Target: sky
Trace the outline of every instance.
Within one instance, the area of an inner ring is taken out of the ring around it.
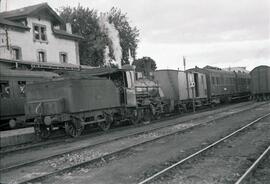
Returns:
[[[249,71],[259,65],[270,65],[270,0],[168,0],[62,0],[2,0],[1,9],[5,7],[7,2],[7,9],[10,10],[19,8],[30,5],[46,2],[54,9],[64,6],[76,7],[79,3],[82,6],[92,8],[102,12],[110,10],[113,6],[119,8],[128,15],[130,24],[137,27],[140,31],[140,39],[137,58],[145,56],[151,57],[156,61],[158,69],[178,69],[183,70],[183,55],[186,59],[187,68],[191,68],[196,66],[201,67],[208,65],[220,67],[234,67],[245,66]]]

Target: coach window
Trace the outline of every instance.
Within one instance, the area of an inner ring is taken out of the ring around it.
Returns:
[[[68,63],[68,56],[66,52],[60,52],[59,54],[61,64],[62,63]]]
[[[12,46],[11,48],[12,58],[14,60],[21,60],[22,59],[22,55],[21,48],[16,46]]]
[[[18,81],[19,94],[22,96],[25,96],[25,93],[26,81]]]
[[[9,98],[10,96],[10,89],[9,82],[7,81],[2,81],[1,79],[0,84],[0,94],[1,98]]]

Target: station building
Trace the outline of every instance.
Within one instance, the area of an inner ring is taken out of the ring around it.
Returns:
[[[76,67],[80,66],[79,50],[78,41],[84,37],[72,33],[71,25],[69,23],[65,23],[59,15],[46,3],[42,3],[35,5],[26,7],[10,11],[5,11],[0,13],[0,61],[10,61],[20,63],[30,63],[37,64],[41,66],[51,65],[54,66],[69,66]]]

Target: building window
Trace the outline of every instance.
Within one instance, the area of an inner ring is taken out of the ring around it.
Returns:
[[[66,52],[60,52],[59,55],[61,64],[62,63],[68,63],[68,59],[67,54]]]
[[[37,53],[38,57],[38,61],[41,62],[46,62],[46,52],[42,50],[39,50]]]
[[[11,48],[12,58],[14,60],[21,60],[22,58],[21,48],[16,46],[12,46]]]
[[[34,40],[37,41],[35,40],[40,41],[45,41],[45,42],[47,41],[46,30],[46,26],[37,24],[33,24],[33,28]]]

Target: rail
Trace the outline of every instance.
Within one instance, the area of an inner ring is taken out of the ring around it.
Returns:
[[[239,184],[243,182],[251,173],[257,166],[265,157],[269,151],[270,150],[270,146],[268,146],[268,147],[259,157],[246,171],[237,181],[236,183],[235,181],[235,184]]]
[[[227,139],[231,137],[245,129],[256,123],[266,117],[270,115],[270,113],[267,114],[262,116],[263,117],[258,118],[255,120],[240,128],[226,136],[213,143],[202,149],[192,154],[185,158],[170,166],[160,171],[153,175],[138,183],[139,184],[144,184],[149,182],[159,177],[165,173],[188,160],[211,148]]]

